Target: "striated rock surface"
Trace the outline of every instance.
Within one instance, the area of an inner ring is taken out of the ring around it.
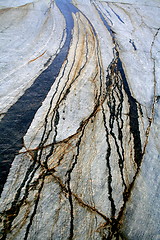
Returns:
[[[160,101],[160,1],[132,0],[124,1],[72,0],[62,0],[50,1],[46,0],[32,1],[7,1],[0,4],[0,29],[1,43],[0,118],[0,177],[1,181],[0,218],[0,239],[28,240],[89,239],[107,239],[160,240],[160,205],[159,186],[160,154],[159,137]]]

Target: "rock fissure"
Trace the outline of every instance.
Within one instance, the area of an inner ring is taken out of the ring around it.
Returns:
[[[98,12],[102,21],[111,35],[114,46],[114,58],[110,64],[107,71],[106,86],[106,90],[108,97],[107,105],[110,110],[109,127],[110,130],[108,130],[105,118],[104,109],[103,110],[104,123],[106,131],[106,137],[108,148],[106,157],[107,159],[107,166],[109,170],[108,183],[109,194],[109,198],[111,202],[112,216],[115,217],[116,208],[114,202],[112,195],[112,180],[111,169],[109,161],[110,156],[112,151],[110,146],[109,139],[109,133],[113,137],[116,147],[119,158],[119,166],[124,187],[123,196],[123,204],[114,223],[111,228],[111,232],[109,234],[107,239],[111,239],[120,236],[120,222],[124,213],[126,205],[128,201],[141,165],[143,154],[142,155],[141,137],[140,137],[138,108],[136,99],[132,96],[125,74],[122,64],[122,62],[119,56],[118,45],[116,41],[115,34],[103,15],[98,8],[94,2],[94,5]],[[123,92],[128,97],[129,113],[128,112],[130,128],[130,133],[133,137],[134,147],[134,160],[137,166],[137,169],[133,178],[133,179],[129,185],[126,184],[123,173],[124,163],[126,160],[124,156],[123,139],[123,133],[122,135],[123,125],[122,111],[123,103]],[[118,140],[113,130],[114,129],[115,121],[116,121],[118,129]],[[116,98],[118,98],[119,102],[118,107]],[[117,142],[120,141],[120,144]]]
[[[40,198],[40,196],[42,189],[44,185],[45,174],[44,176],[43,174],[42,178],[42,182],[38,190],[37,197],[35,201],[33,211],[30,218],[29,222],[27,226],[24,238],[24,240],[27,240],[28,238],[29,232],[32,225],[32,224],[34,217],[36,214],[37,209]]]
[[[151,45],[150,54],[151,58],[153,62],[153,77],[154,85],[153,96],[153,100],[152,100],[153,102],[151,112],[151,117],[148,117],[149,123],[146,130],[146,138],[143,150],[143,154],[145,154],[146,149],[148,142],[149,137],[152,123],[153,123],[154,119],[155,112],[156,96],[156,90],[157,86],[156,75],[155,68],[156,70],[155,62],[155,58],[153,56],[153,47],[157,36],[160,30],[160,29],[159,27],[154,35],[153,40]]]

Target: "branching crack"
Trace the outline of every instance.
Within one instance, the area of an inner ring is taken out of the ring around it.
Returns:
[[[111,215],[114,220],[111,225],[107,239],[119,239],[118,236],[120,236],[121,221],[128,201],[141,165],[143,155],[142,150],[141,141],[138,118],[139,118],[138,112],[139,108],[141,113],[140,106],[132,95],[124,71],[122,62],[119,55],[118,44],[116,40],[115,34],[111,27],[107,22],[106,19],[96,4],[94,2],[94,5],[99,14],[102,21],[111,35],[114,46],[113,51],[114,57],[107,70],[106,86],[107,102],[107,106],[109,110],[110,114],[109,120],[109,124],[107,123],[105,113],[105,107],[103,103],[102,110],[104,125],[106,132],[107,152],[106,156],[108,172],[108,185],[109,199],[111,203]],[[130,132],[133,138],[134,148],[134,160],[137,166],[134,177],[130,184],[126,184],[124,177],[124,162],[128,160],[124,158],[123,135],[123,123],[122,112],[124,97],[124,93],[128,100],[129,113],[128,114],[129,118]],[[111,136],[114,140],[118,157],[119,158],[118,162],[122,180],[124,186],[123,197],[123,204],[118,214],[118,217],[115,218],[116,207],[112,193],[112,183],[113,179],[111,165],[110,167],[111,156],[112,150],[110,142]],[[118,130],[118,138],[114,132],[115,126]]]
[[[156,38],[160,30],[160,27],[156,32],[153,38],[152,45],[151,43],[150,55],[153,62],[153,78],[154,84],[153,97],[153,101],[151,113],[152,115],[150,119],[149,117],[149,122],[148,126],[146,130],[146,138],[143,151],[143,154],[145,154],[146,149],[148,142],[150,132],[152,123],[153,123],[154,119],[155,109],[155,105],[157,100],[156,93],[156,88],[157,84],[156,77],[156,61],[153,55],[153,49]]]

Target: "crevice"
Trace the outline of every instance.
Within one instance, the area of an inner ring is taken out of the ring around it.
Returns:
[[[24,235],[24,240],[27,240],[28,238],[29,232],[33,222],[34,216],[35,216],[37,211],[38,205],[40,199],[40,195],[43,187],[44,185],[45,173],[42,177],[42,181],[41,179],[42,182],[40,187],[39,188],[38,192],[37,196],[38,195],[36,199],[34,204],[34,208],[28,224],[26,230],[25,237]],[[40,181],[40,178],[39,179]]]
[[[7,235],[10,231],[12,224],[13,220],[17,217],[23,204],[27,198],[29,194],[29,192],[30,184],[33,178],[36,171],[38,170],[39,166],[39,165],[36,166],[35,160],[28,169],[26,174],[21,185],[17,191],[13,202],[12,203],[11,208],[1,213],[1,217],[2,215],[4,219],[3,221],[2,219],[4,227],[2,231],[2,235],[3,235],[2,239],[5,240],[7,236]],[[20,199],[21,192],[24,187],[25,185],[25,191],[22,199]]]
[[[70,193],[72,197],[72,205],[73,203],[73,199],[75,199],[77,203],[81,206],[86,208],[88,212],[89,211],[93,212],[103,218],[106,222],[105,224],[111,224],[112,220],[105,215],[105,214],[100,211],[94,206],[92,206],[84,202],[78,195],[71,191],[70,192]],[[69,198],[68,185],[64,184],[63,183],[60,177],[56,176],[51,170],[50,172],[52,176],[60,187],[62,191],[62,193],[66,196],[64,197]]]
[[[102,107],[103,120],[106,133],[107,150],[106,158],[108,171],[108,189],[109,197],[108,197],[110,201],[111,205],[111,217],[115,217],[116,208],[112,194],[112,178],[111,169],[110,162],[111,150],[111,146],[109,140],[109,132],[107,127],[106,118],[103,106]]]
[[[103,218],[106,222],[106,225],[112,224],[110,223],[112,222],[110,218],[109,218],[104,214],[98,210],[95,206],[92,206],[86,203],[80,198],[76,195],[77,194],[72,193],[73,196],[78,203],[83,207],[87,208],[87,210],[88,210],[95,213],[96,214],[97,214]]]
[[[78,36],[76,44],[75,53],[74,51],[74,56],[71,68],[70,69],[68,74],[67,79],[65,83],[63,88],[60,93],[56,104],[54,105],[56,106],[52,111],[52,117],[50,122],[51,126],[49,131],[48,129],[47,135],[45,136],[47,128],[48,122],[48,117],[52,108],[53,101],[56,94],[58,90],[59,85],[61,80],[64,76],[65,71],[68,63],[68,57],[66,63],[63,70],[62,74],[58,82],[55,93],[53,95],[50,104],[50,106],[47,113],[45,118],[45,122],[44,129],[40,144],[39,143],[39,147],[43,146],[46,142],[48,140],[49,136],[51,133],[53,129],[53,121],[56,111],[58,111],[59,106],[60,104],[66,97],[69,92],[70,86],[71,88],[72,82],[67,88],[64,94],[64,91],[65,89],[69,80],[71,72],[75,63],[76,59],[76,52],[79,40],[79,26],[78,29]],[[41,150],[40,157],[41,157],[42,152]],[[63,93],[64,95],[65,96],[61,97]],[[73,39],[72,40],[73,42]]]
[[[137,102],[135,98],[133,97],[132,96],[124,71],[121,60],[120,59],[118,55],[118,61],[117,63],[118,71],[122,79],[123,83],[124,90],[128,98],[129,108],[130,129],[131,134],[133,135],[134,145],[134,160],[136,163],[138,168],[140,167],[142,159],[142,150],[140,132],[139,128],[139,124],[138,117],[139,119],[138,111]]]
[[[152,45],[151,43],[150,55],[153,62],[153,77],[154,85],[153,96],[153,100],[151,112],[151,116],[149,119],[148,117],[149,123],[147,127],[146,132],[145,131],[146,138],[143,150],[143,155],[145,154],[147,145],[148,143],[149,136],[150,134],[151,126],[154,120],[155,109],[155,105],[157,101],[156,90],[157,83],[156,78],[156,65],[155,58],[153,56],[153,47],[157,36],[160,30],[160,28],[158,28],[153,38]]]
[[[54,122],[54,131],[55,131],[52,143],[49,154],[45,157],[45,161],[43,161],[43,163],[46,169],[48,169],[48,167],[47,163],[50,156],[52,155],[56,141],[57,133],[58,135],[57,131],[57,127],[59,122],[59,118],[60,118],[58,110],[56,109],[55,117]],[[43,148],[42,149],[43,151]]]
[[[129,43],[133,44],[132,45],[134,50],[136,51],[137,49],[135,44],[133,40],[131,39],[130,38]]]
[[[119,55],[118,47],[118,43],[116,42],[115,33],[102,14],[96,5],[94,5],[98,12],[102,21],[111,35],[113,44],[114,44],[113,53],[114,57],[107,70],[106,85],[107,105],[109,109],[110,113],[109,122],[109,129],[107,126],[106,118],[104,108],[103,106],[102,109],[103,116],[106,133],[107,151],[106,158],[107,162],[107,166],[109,173],[108,180],[108,184],[109,198],[111,202],[111,214],[113,221],[107,239],[119,239],[120,233],[121,224],[120,223],[125,210],[126,205],[130,197],[134,184],[136,178],[138,174],[142,161],[143,154],[142,153],[141,139],[139,127],[139,119],[138,111],[139,105],[137,105],[136,99],[132,96],[123,67],[123,65]],[[129,117],[130,133],[133,137],[134,149],[134,160],[137,166],[135,174],[131,183],[127,186],[124,179],[123,172],[125,157],[124,158],[123,137],[123,120],[122,116],[123,100],[123,92],[127,97],[128,101],[129,111],[128,115]],[[119,158],[118,162],[124,188],[123,195],[123,204],[118,214],[118,218],[115,218],[116,206],[113,199],[112,192],[112,178],[111,169],[109,161],[111,154],[112,149],[111,149],[109,137],[110,139],[111,135],[116,146],[116,150]],[[118,140],[113,130],[116,125],[118,129]]]
[[[72,198],[71,183],[71,175],[77,163],[79,154],[80,152],[80,146],[82,138],[84,134],[85,126],[84,126],[82,130],[82,132],[76,145],[77,149],[77,151],[76,155],[73,155],[72,162],[73,162],[71,168],[67,171],[66,175],[68,178],[66,182],[69,195],[70,211],[71,216],[70,223],[70,233],[69,240],[72,240],[74,235],[74,217],[73,202]]]
[[[70,196],[68,196],[70,207],[70,233],[69,240],[72,240],[74,235],[74,210],[72,197],[72,193],[70,184],[71,178],[71,174],[72,170],[70,170],[65,174],[68,175],[67,184],[68,195]],[[74,168],[74,165],[77,163],[75,162],[74,162],[72,168]],[[75,156],[73,156],[72,161],[74,160]]]
[[[109,9],[110,8],[115,15],[121,23],[125,24],[125,23],[122,19],[113,9],[112,7],[111,9],[111,7],[108,2]]]

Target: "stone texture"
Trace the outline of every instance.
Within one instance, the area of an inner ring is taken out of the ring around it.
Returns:
[[[10,126],[10,106],[16,105],[26,93],[30,91],[30,102],[35,103],[31,93],[37,90],[29,90],[34,81],[40,81],[46,77],[44,88],[52,78],[51,86],[37,109],[31,122],[23,123],[28,126],[23,135],[23,141],[16,149],[13,162],[8,154],[2,162],[10,161],[11,167],[1,195],[0,203],[1,218],[0,229],[1,227],[0,239],[31,239],[41,240],[45,238],[49,240],[68,239],[111,239],[156,240],[160,239],[160,220],[159,171],[160,149],[159,144],[160,86],[159,71],[160,33],[160,2],[155,0],[149,1],[105,1],[73,0],[74,7],[68,0],[58,1],[42,1],[17,1],[16,5],[9,1],[1,5],[1,36],[6,42],[2,44],[1,67],[2,71],[1,90],[1,116],[0,128],[4,131],[2,144],[4,148],[6,120]],[[59,61],[64,58],[62,65]],[[55,74],[56,65],[58,70]]]

